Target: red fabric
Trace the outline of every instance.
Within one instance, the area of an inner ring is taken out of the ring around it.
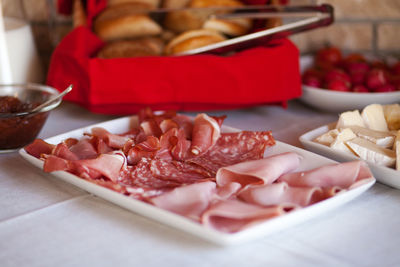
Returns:
[[[80,27],[75,29],[62,40],[53,53],[46,83],[62,91],[70,84],[74,84],[74,90],[63,99],[79,104],[94,112],[112,114],[127,114],[134,113],[144,107],[150,107],[155,110],[165,109],[186,110],[194,110],[227,109],[267,104],[278,104],[285,105],[287,100],[299,97],[301,93],[301,83],[299,71],[299,51],[289,40],[281,40],[272,47],[258,47],[239,52],[230,56],[204,55],[169,57],[165,56],[109,59],[100,59],[95,57],[96,53],[105,44],[86,27]],[[87,12],[93,18],[104,6],[105,0],[87,0]]]

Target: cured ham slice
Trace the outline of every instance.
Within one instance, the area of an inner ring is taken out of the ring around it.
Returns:
[[[94,179],[98,178],[102,175],[107,178],[114,182],[116,182],[120,174],[122,168],[124,164],[125,160],[123,156],[119,154],[100,154],[96,159],[74,160],[68,160],[52,155],[47,157],[44,163],[44,172],[61,171],[59,170],[69,171],[78,175],[83,178],[90,178]]]
[[[318,168],[308,171],[303,172],[289,173],[284,175],[279,178],[279,181],[283,181],[287,183],[291,186],[302,187],[328,187],[337,186],[343,188],[348,188],[358,181],[361,182],[357,184],[368,182],[372,179],[374,179],[373,176],[365,162],[359,161],[353,161],[340,164],[329,165]]]
[[[193,128],[191,150],[192,154],[196,156],[201,155],[208,151],[217,141],[219,139],[221,130],[219,125],[217,121],[213,118],[203,113],[198,114],[194,120],[194,124]]]
[[[105,142],[108,146],[112,148],[119,149],[123,148],[124,145],[130,138],[126,136],[122,136],[110,133],[106,129],[99,127],[95,127],[91,129],[92,135],[97,137]]]
[[[159,196],[151,199],[150,202],[156,206],[182,215],[187,217],[198,221],[201,215],[207,208],[215,193],[216,186],[215,182],[202,182],[185,186],[181,186]]]
[[[234,233],[271,218],[285,214],[286,212],[294,209],[294,206],[278,206],[262,207],[237,200],[225,200],[217,203],[213,205],[204,212],[201,219],[203,224],[206,226],[216,230],[228,233]]]
[[[274,139],[269,131],[261,132],[257,132],[241,131],[243,132],[229,133],[222,133],[221,136],[213,148],[203,155],[189,159],[190,162],[197,164],[208,170],[215,175],[219,168],[231,165],[245,161],[259,159],[263,158],[264,154],[266,148],[275,144],[275,140]]]
[[[187,140],[185,137],[185,133],[183,129],[179,129],[176,134],[176,135],[170,137],[169,140],[172,145],[170,152],[173,158],[177,160],[183,160],[189,157],[189,150],[191,146],[191,141]]]
[[[186,138],[186,139],[191,140],[192,138],[193,127],[193,123],[191,117],[185,115],[179,114],[177,114],[171,119],[178,124],[179,128],[184,130]]]
[[[70,171],[71,169],[69,162],[70,161],[53,155],[48,155],[45,160],[44,163],[43,169],[45,172],[62,171]]]
[[[298,205],[304,207],[319,201],[326,197],[321,188],[317,187],[290,187],[285,181],[280,183],[276,183],[260,186],[251,186],[245,189],[239,193],[238,198],[239,198],[249,203],[265,206],[273,205],[288,204]]]
[[[133,147],[130,148],[127,153],[127,160],[129,164],[134,165],[138,163],[141,159],[142,158],[153,158],[156,154],[157,152],[160,148],[160,143],[159,139],[153,136],[147,136],[146,140],[142,142],[135,145],[134,146],[132,142]],[[125,145],[124,150],[127,150],[127,147]]]
[[[159,126],[163,134],[164,133],[165,133],[171,129],[176,128],[178,129],[179,128],[179,124],[173,120],[171,119],[166,119],[162,121]]]
[[[151,136],[160,137],[162,133],[162,131],[160,127],[154,119],[149,119],[151,120],[147,120],[141,123],[140,126],[143,130],[143,131],[147,136]]]
[[[78,160],[79,158],[78,156],[71,151],[65,143],[59,143],[54,149],[52,152],[52,154],[63,159],[70,160]]]
[[[243,187],[250,184],[269,184],[278,179],[281,175],[295,170],[300,164],[300,157],[298,154],[291,152],[287,152],[262,159],[243,162],[233,165],[221,168],[217,171],[216,180],[219,185],[224,185],[231,182],[235,182],[240,183]]]
[[[55,146],[56,145],[50,144],[41,139],[35,139],[33,142],[25,147],[26,152],[31,155],[37,158],[41,158],[41,154],[51,154],[51,153]]]
[[[89,139],[85,138],[80,140],[75,144],[70,147],[70,151],[74,153],[79,159],[92,159],[97,157],[98,156],[98,152],[90,141]]]

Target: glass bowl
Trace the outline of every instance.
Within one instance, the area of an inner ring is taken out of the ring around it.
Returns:
[[[29,111],[47,100],[58,95],[59,91],[52,87],[44,85],[28,83],[29,84],[0,84],[0,152],[10,152],[22,147],[32,142],[39,134],[46,121],[50,111],[57,107],[61,102],[61,98],[35,112]]]

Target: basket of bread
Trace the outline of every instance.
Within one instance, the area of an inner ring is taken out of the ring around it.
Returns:
[[[230,51],[222,53],[190,53],[199,49],[246,37],[262,29],[272,28],[282,24],[281,18],[255,19],[243,17],[223,18],[235,9],[250,6],[239,0],[89,0],[85,1],[75,0],[73,11],[74,29],[58,44],[52,55],[47,79],[47,83],[57,88],[73,83],[76,89],[64,99],[77,103],[94,112],[113,114],[129,114],[149,105],[154,109],[195,110],[226,109],[268,104],[285,104],[287,100],[299,97],[301,93],[301,81],[299,71],[299,52],[295,45],[285,38],[266,42],[260,41],[250,47],[234,48],[228,43],[222,47],[230,47]]]

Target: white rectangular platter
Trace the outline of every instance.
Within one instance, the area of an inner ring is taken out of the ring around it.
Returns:
[[[286,215],[267,220],[260,224],[239,232],[231,234],[220,232],[206,227],[189,219],[138,200],[133,199],[106,188],[87,181],[65,171],[58,171],[51,174],[88,192],[134,212],[186,232],[220,245],[229,245],[236,244],[256,239],[282,230],[288,227],[298,224],[335,208],[355,198],[372,186],[374,181],[368,183],[361,186],[337,195],[331,198],[305,208],[291,212]],[[131,117],[125,117],[113,120],[86,127],[65,133],[45,140],[48,143],[56,144],[68,138],[82,138],[84,132],[89,132],[92,127],[102,127],[113,133],[122,133],[128,130],[131,121]],[[334,163],[334,161],[310,152],[278,141],[276,145],[267,149],[266,155],[270,155],[292,151],[298,153],[303,157],[300,170],[305,170],[315,168],[324,165]],[[43,161],[40,160],[26,153],[24,149],[18,150],[22,157],[38,168],[43,168]],[[224,132],[239,130],[228,127],[223,127]]]
[[[306,133],[302,135],[299,139],[303,146],[308,150],[332,159],[341,162],[356,160],[361,160],[354,155],[348,154],[342,151],[336,150],[324,145],[317,143],[312,140],[332,129],[332,125],[325,125],[320,127]],[[395,188],[400,190],[400,171],[387,167],[378,165],[371,162],[367,162],[377,181]]]

